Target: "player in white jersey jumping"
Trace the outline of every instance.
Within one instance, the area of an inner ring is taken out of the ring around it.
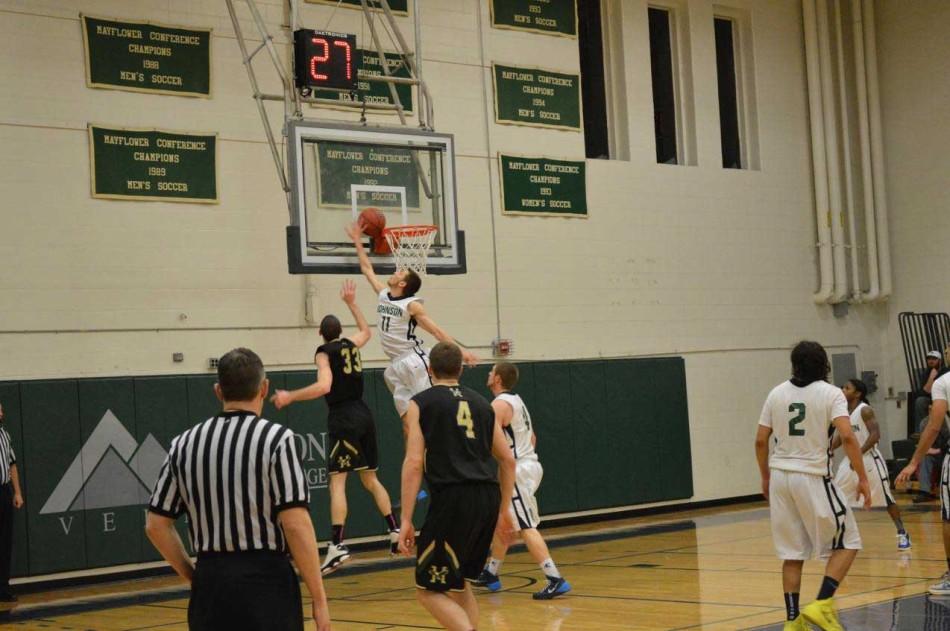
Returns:
[[[361,271],[378,295],[378,329],[383,350],[392,362],[384,371],[384,379],[393,396],[396,409],[403,423],[404,436],[407,431],[405,417],[411,398],[431,386],[428,370],[428,356],[424,344],[415,334],[417,326],[429,333],[439,341],[455,344],[461,349],[464,363],[474,367],[479,359],[439,327],[425,311],[422,298],[417,295],[422,285],[420,276],[412,270],[397,270],[389,278],[385,284],[376,276],[361,239],[361,227],[355,223],[348,226],[346,230],[356,249]]]
[[[846,400],[841,390],[826,382],[830,367],[825,349],[818,342],[801,341],[791,351],[793,378],[776,386],[769,394],[762,409],[755,442],[756,455],[760,470],[763,494],[769,502],[773,541],[777,554],[783,561],[783,585],[787,616],[784,631],[808,631],[807,621],[827,631],[842,630],[833,602],[834,592],[846,575],[861,546],[861,539],[850,507],[831,478],[831,439],[834,429],[839,433],[843,447],[858,478],[857,493],[870,505],[869,486],[858,442],[852,430]],[[804,561],[810,557],[828,559],[822,584],[816,601],[799,610],[799,595]],[[776,441],[770,458],[769,443],[774,434]]]
[[[539,565],[547,580],[547,586],[532,595],[535,600],[547,600],[571,591],[571,586],[561,575],[551,557],[547,546],[537,527],[540,521],[535,493],[539,487],[543,474],[535,449],[536,440],[529,412],[520,396],[510,392],[517,384],[519,375],[517,367],[510,362],[498,362],[488,375],[487,386],[495,397],[492,403],[496,420],[501,426],[516,460],[515,484],[510,509],[516,529],[521,535],[530,554]],[[499,572],[509,545],[496,536],[493,540],[490,559],[475,584],[486,587],[493,592],[501,589]]]
[[[852,429],[861,447],[865,468],[869,476],[871,503],[872,507],[886,507],[897,529],[898,549],[905,550],[911,548],[911,541],[903,525],[900,510],[890,490],[889,474],[883,457],[877,447],[880,437],[880,430],[873,410],[867,402],[867,386],[863,381],[856,379],[849,379],[842,388],[850,413],[850,421]],[[856,491],[857,476],[846,459],[839,464],[835,479],[835,483],[846,498],[853,498]],[[841,443],[840,438],[836,433],[831,447],[834,451]],[[852,506],[861,505],[852,500]]]
[[[910,462],[896,479],[896,483],[901,484],[907,483],[930,447],[932,446],[940,431],[940,424],[946,422],[950,428],[950,420],[946,420],[950,395],[950,372],[936,379],[931,390],[932,404],[928,424],[921,434],[916,450]],[[950,594],[950,453],[944,459],[941,471],[939,489],[941,504],[943,544],[948,567],[948,571],[938,583],[929,587],[930,594],[945,596]]]

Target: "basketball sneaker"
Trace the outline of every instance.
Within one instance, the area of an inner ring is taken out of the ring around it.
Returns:
[[[942,576],[940,582],[930,586],[928,590],[930,594],[941,596],[950,596],[950,570]]]
[[[389,532],[390,550],[390,555],[391,557],[395,556],[399,554],[399,541],[400,529],[394,529]]]
[[[351,557],[347,547],[343,543],[337,544],[329,543],[322,566],[321,567],[321,574],[325,576],[333,572]]]
[[[808,622],[818,627],[824,631],[845,631],[839,620],[834,605],[834,598],[829,598],[822,600],[817,600],[804,607],[801,611],[801,616]]]
[[[502,587],[501,582],[499,577],[489,571],[486,567],[473,583],[475,586],[484,587],[493,592],[499,591]]]
[[[911,548],[911,541],[909,536],[906,532],[904,533],[898,533],[898,550],[906,550]]]
[[[810,631],[810,627],[805,621],[804,617],[800,615],[794,620],[785,622],[783,627],[783,631]]]
[[[554,578],[548,576],[548,583],[546,587],[532,595],[533,599],[538,600],[548,600],[567,593],[571,590],[571,585],[562,577]]]

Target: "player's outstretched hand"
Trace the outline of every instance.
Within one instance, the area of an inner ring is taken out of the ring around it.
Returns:
[[[901,471],[895,479],[895,485],[900,485],[905,484],[909,482],[911,476],[915,473],[917,469],[917,465],[913,463],[910,463]]]
[[[340,294],[342,300],[347,304],[352,304],[355,302],[356,294],[356,285],[354,281],[350,279],[347,279],[343,281]]]
[[[345,230],[350,239],[355,243],[361,240],[362,232],[362,226],[357,222],[352,222],[346,226]]]
[[[413,548],[415,547],[415,530],[411,521],[403,520],[401,524],[398,544],[400,552],[406,556],[411,556]]]
[[[281,390],[277,389],[270,399],[271,403],[279,410],[292,403],[289,392],[285,390]]]
[[[762,477],[761,480],[761,488],[762,494],[767,501],[769,500],[770,478],[768,477]]]
[[[474,367],[478,365],[479,359],[475,354],[465,348],[461,349],[462,353],[463,362],[466,366]]]
[[[857,499],[863,501],[863,505],[865,509],[871,509],[871,495],[868,480],[865,478],[858,481]]]

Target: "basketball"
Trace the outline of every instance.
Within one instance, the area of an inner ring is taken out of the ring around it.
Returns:
[[[359,218],[359,225],[364,233],[376,240],[382,238],[382,232],[386,224],[385,216],[376,208],[369,207],[361,211]]]

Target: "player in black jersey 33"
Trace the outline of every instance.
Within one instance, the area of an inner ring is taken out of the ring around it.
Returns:
[[[377,478],[378,452],[375,421],[369,408],[363,401],[363,377],[360,350],[371,338],[371,332],[363,315],[355,301],[356,290],[354,281],[346,280],[341,290],[341,297],[351,312],[359,329],[357,333],[347,338],[342,336],[342,327],[338,317],[326,315],[321,322],[319,331],[325,343],[316,349],[315,358],[318,373],[316,382],[304,388],[292,391],[277,390],[271,400],[279,410],[293,402],[325,397],[329,408],[328,421],[329,448],[328,461],[332,533],[332,540],[328,547],[321,570],[324,575],[331,573],[351,557],[344,540],[344,527],[347,514],[346,483],[348,471],[358,471],[363,486],[372,496],[387,525],[390,539],[391,553],[397,553],[399,532],[388,492]]]
[[[478,627],[478,607],[469,583],[477,578],[487,558],[494,531],[506,542],[510,541],[513,526],[508,508],[511,501],[516,462],[489,403],[479,394],[458,382],[462,367],[462,353],[457,345],[440,341],[431,351],[429,367],[434,386],[412,397],[406,416],[408,435],[402,474],[402,513],[400,548],[407,556],[415,545],[417,557],[415,577],[419,602],[449,631],[470,631]],[[417,540],[412,522],[413,509],[423,474],[432,495],[429,509]],[[498,461],[498,477],[492,458]]]

